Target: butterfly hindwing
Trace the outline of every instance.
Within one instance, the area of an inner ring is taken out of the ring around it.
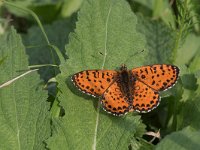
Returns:
[[[137,80],[136,80],[134,84],[133,97],[133,109],[141,113],[149,112],[150,111],[158,106],[160,101],[159,93],[143,83]]]
[[[137,77],[137,79],[153,89],[158,91],[162,91],[167,89],[173,86],[176,82],[178,78],[179,72],[179,68],[175,66],[171,65],[161,64],[163,65],[158,65],[146,66],[140,67],[133,69],[132,70],[132,74]]]
[[[112,113],[112,114],[117,116],[126,114],[129,110],[129,104],[127,103],[127,99],[128,100],[126,96],[122,91],[120,86],[121,86],[120,82],[116,80],[105,92],[102,97],[101,104],[102,102],[102,106],[107,112]]]
[[[72,80],[75,86],[80,90],[83,92],[93,96],[102,96],[105,91],[113,81],[114,78],[117,72],[113,70],[86,70],[77,73],[72,76]]]

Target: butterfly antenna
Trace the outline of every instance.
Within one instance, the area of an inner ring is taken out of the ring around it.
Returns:
[[[126,61],[127,63],[130,57],[132,58],[132,57],[144,52],[145,50],[143,48],[143,50],[135,52],[135,53],[128,58],[126,60],[124,64],[126,64]]]
[[[136,52],[131,56],[135,56],[145,51],[144,50],[144,49],[138,52]]]

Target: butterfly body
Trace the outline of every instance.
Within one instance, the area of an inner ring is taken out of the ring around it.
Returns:
[[[133,77],[131,72],[127,70],[126,66],[122,65],[122,67],[121,67],[119,72],[117,73],[116,82],[119,84],[121,84],[117,86],[120,87],[120,92],[121,90],[122,94],[126,96],[128,100],[126,101],[129,103],[131,103],[133,99],[131,92],[132,92],[133,88],[133,84],[131,84],[135,81],[133,81]]]
[[[164,65],[158,65],[146,66],[135,68],[129,71],[126,66],[122,65],[119,71],[111,70],[88,70],[82,71],[77,73],[72,76],[72,80],[75,86],[81,91],[95,97],[99,97],[101,100],[102,107],[108,112],[118,116],[126,114],[126,113],[134,110],[143,113],[151,111],[159,105],[160,99],[159,92],[168,89],[174,85],[178,78],[179,71],[178,67],[172,65],[168,65],[162,64]]]

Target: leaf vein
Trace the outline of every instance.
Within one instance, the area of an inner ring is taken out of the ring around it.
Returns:
[[[109,20],[112,7],[112,5],[110,5],[110,6],[107,17],[105,27],[105,37],[104,50],[104,56],[103,60],[102,69],[104,69],[106,59],[107,55],[107,47],[108,33],[108,22]]]

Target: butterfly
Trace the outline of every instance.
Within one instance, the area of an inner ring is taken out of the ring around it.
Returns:
[[[75,86],[82,92],[95,97],[99,97],[103,108],[107,112],[117,116],[123,115],[131,111],[136,111],[141,113],[145,113],[151,111],[159,105],[160,101],[160,97],[159,92],[164,91],[172,87],[177,81],[179,74],[179,69],[177,66],[165,64],[160,64],[138,67],[131,70],[127,69],[126,65],[123,64],[119,70],[87,70],[79,72],[73,75],[71,79]]]

